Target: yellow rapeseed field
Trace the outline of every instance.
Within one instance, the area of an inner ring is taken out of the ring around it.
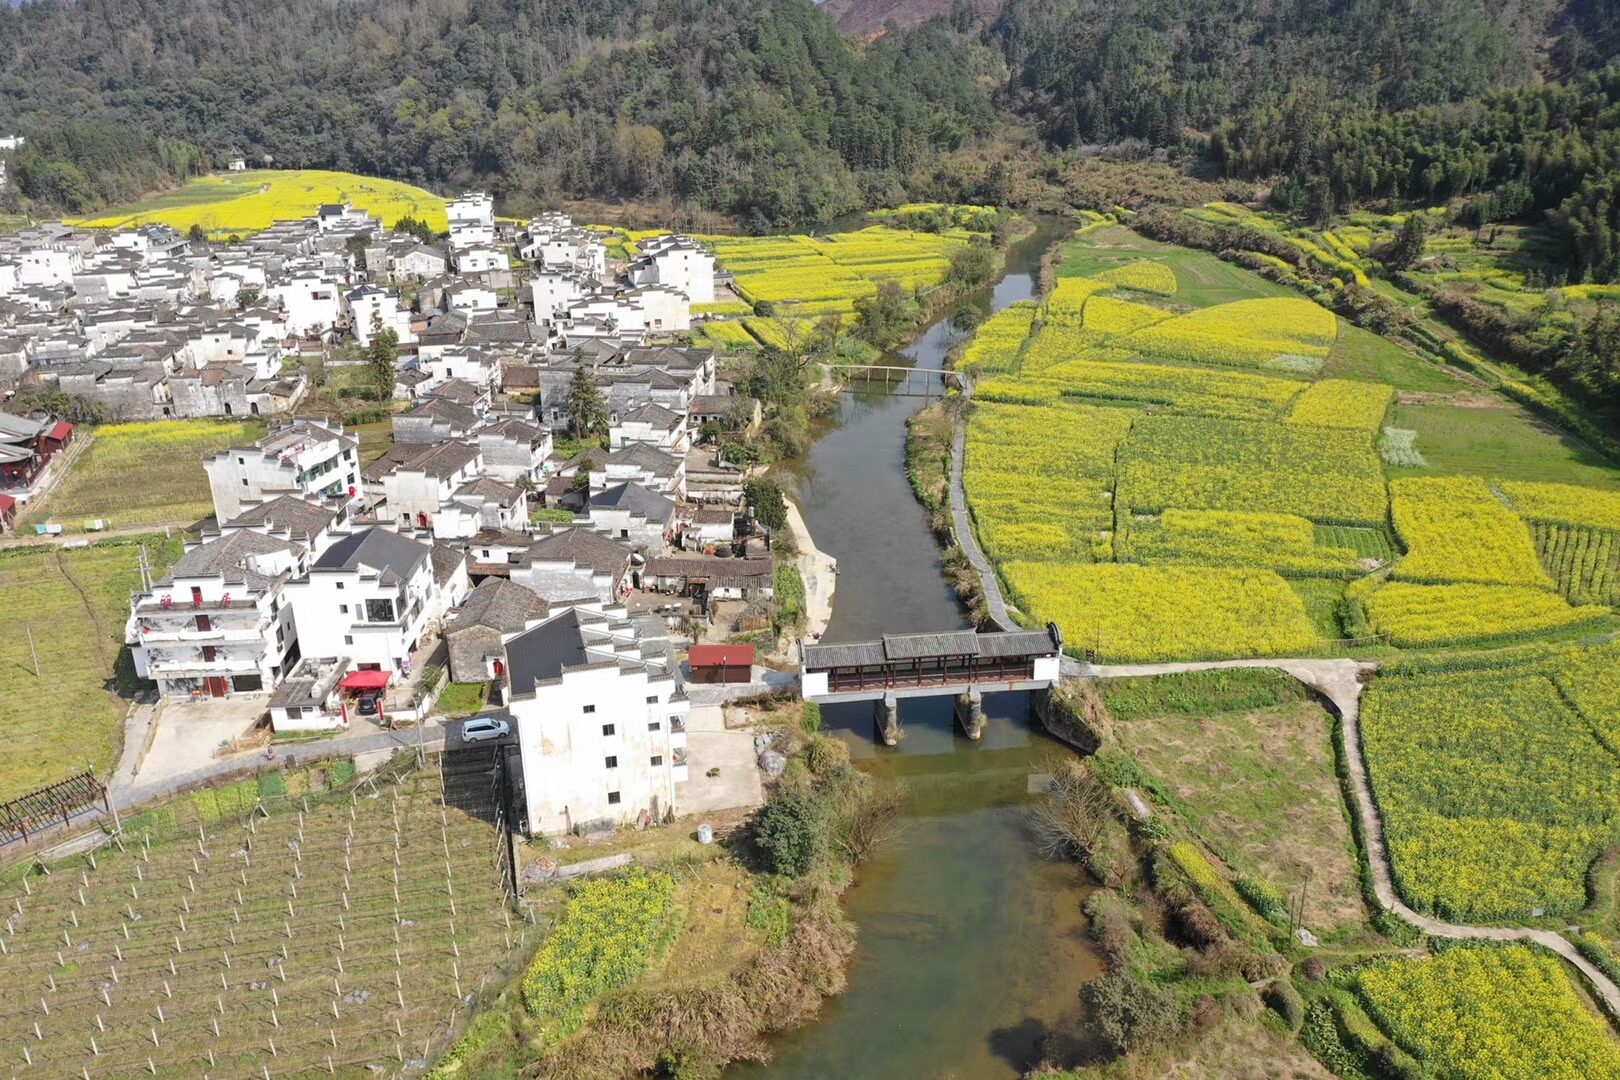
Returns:
[[[405,183],[328,170],[255,170],[238,173],[217,174],[194,179],[176,191],[166,192],[139,203],[70,222],[95,228],[113,228],[158,222],[185,232],[197,224],[211,234],[244,234],[260,230],[280,220],[313,216],[319,204],[349,202],[370,212],[388,227],[406,215],[424,221],[435,231],[448,230],[443,197]]]
[[[1294,403],[1286,419],[1289,423],[1352,428],[1374,432],[1379,429],[1394,395],[1394,389],[1387,385],[1349,380],[1323,379],[1311,385]]]
[[[1554,588],[1536,552],[1533,539],[1525,523],[1496,497],[1482,479],[1471,477],[1423,477],[1392,480],[1390,486],[1392,515],[1395,529],[1409,551],[1394,571],[1398,579],[1417,582],[1472,582]]]
[[[1566,484],[1505,481],[1498,485],[1522,516],[1528,520],[1620,531],[1620,493]]]
[[[1416,648],[1510,640],[1600,621],[1609,613],[1607,608],[1593,605],[1573,606],[1556,592],[1535,586],[1464,583],[1430,585],[1395,580],[1371,592],[1364,602],[1369,624],[1375,632],[1389,635],[1393,644]],[[1371,586],[1377,583],[1368,578],[1364,584]]]

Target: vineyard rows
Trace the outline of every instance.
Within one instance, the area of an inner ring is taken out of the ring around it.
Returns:
[[[395,1072],[440,1041],[494,968],[519,949],[524,926],[510,914],[494,830],[444,806],[438,773],[425,772],[342,795],[269,801],[268,809],[213,821],[190,821],[163,835],[129,833],[109,846],[24,879],[10,902],[0,966],[0,1024],[13,1077],[241,1076],[275,1076],[316,1073],[370,1076],[369,1065]]]

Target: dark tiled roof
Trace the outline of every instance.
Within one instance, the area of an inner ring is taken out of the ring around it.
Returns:
[[[581,665],[588,661],[579,610],[570,608],[550,620],[518,636],[507,643],[507,662],[513,695],[531,694],[535,682],[556,679],[561,676],[563,668]]]
[[[325,508],[290,495],[283,495],[243,512],[225,524],[230,527],[267,525],[274,528],[287,530],[294,535],[315,536],[328,527],[337,515],[337,511]]]
[[[449,629],[452,634],[474,627],[485,627],[508,633],[522,630],[528,620],[547,617],[550,609],[546,601],[524,586],[502,578],[491,577],[479,584],[462,605],[459,613]]]
[[[590,497],[588,504],[590,508],[614,509],[626,509],[646,516],[649,521],[666,522],[676,506],[673,501],[632,482],[626,482],[608,487]]]
[[[400,578],[408,577],[432,551],[428,546],[384,529],[374,527],[343,538],[326,550],[315,564],[315,568],[353,570],[364,567],[381,572],[385,571]]]
[[[531,545],[525,558],[525,562],[544,561],[570,561],[598,572],[617,575],[623,571],[631,554],[629,548],[588,529],[568,528],[557,532]]]

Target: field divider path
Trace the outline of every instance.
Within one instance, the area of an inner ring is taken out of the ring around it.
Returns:
[[[953,426],[950,498],[952,519],[956,540],[980,578],[990,618],[1002,631],[1015,631],[1022,628],[1011,618],[993,568],[978,545],[967,510],[967,501],[963,478],[964,468],[966,421],[959,411]],[[964,401],[971,400],[973,387],[966,373],[958,372]]]
[[[1601,997],[1610,1016],[1620,1020],[1620,989],[1558,932],[1524,927],[1482,926],[1449,923],[1420,914],[1402,902],[1394,890],[1380,814],[1373,799],[1363,754],[1359,726],[1359,700],[1363,686],[1360,676],[1378,665],[1349,659],[1286,658],[1152,664],[1092,666],[1091,671],[1096,677],[1135,677],[1240,667],[1280,669],[1327,697],[1340,712],[1347,765],[1361,820],[1375,894],[1382,907],[1432,936],[1460,939],[1500,941],[1526,940],[1552,950],[1579,970]]]

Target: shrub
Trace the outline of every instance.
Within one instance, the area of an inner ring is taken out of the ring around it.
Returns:
[[[818,703],[806,700],[803,704],[801,719],[801,724],[805,731],[812,733],[819,732],[821,724],[821,710]]]
[[[1233,883],[1234,887],[1240,896],[1263,917],[1274,923],[1287,921],[1287,911],[1285,899],[1275,888],[1267,882],[1252,875],[1245,874],[1237,876]]]
[[[806,761],[811,772],[818,776],[823,776],[836,765],[848,763],[850,759],[849,750],[846,744],[835,738],[826,736],[814,735],[810,739],[806,748]]]
[[[1115,971],[1085,985],[1082,995],[1102,1034],[1115,1049],[1122,1053],[1165,1042],[1177,1033],[1179,1017],[1175,1000],[1170,991],[1138,980],[1127,972]]]
[[[756,816],[753,826],[755,843],[766,852],[772,872],[794,877],[807,873],[825,858],[828,847],[828,824],[824,807],[810,794],[798,790],[779,789]]]
[[[1284,979],[1277,979],[1267,990],[1265,996],[1266,1003],[1287,1023],[1290,1029],[1297,1030],[1302,1026],[1305,1018],[1305,1007],[1300,995],[1290,983]]]
[[[1306,959],[1301,966],[1300,970],[1302,977],[1312,982],[1320,982],[1325,979],[1327,971],[1325,962],[1319,957],[1313,956]]]

